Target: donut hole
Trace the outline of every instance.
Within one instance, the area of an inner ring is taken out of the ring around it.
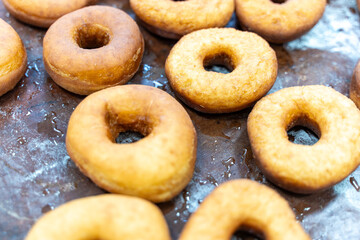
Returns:
[[[313,145],[318,142],[321,136],[320,128],[319,128],[318,124],[307,117],[299,117],[288,126],[287,130],[288,140],[293,143],[303,145]]]
[[[77,29],[75,33],[74,38],[79,47],[85,49],[95,49],[100,48],[107,45],[110,41],[110,34],[108,29],[98,24],[84,24],[77,28]]]
[[[120,119],[118,115],[112,114],[112,110],[108,112],[105,119],[108,125],[109,133],[109,137],[114,143],[123,144],[134,143],[144,138],[150,134],[152,130],[152,125],[148,122],[146,117],[135,117],[130,120],[128,118]]]
[[[219,53],[215,54],[208,55],[204,58],[203,65],[205,70],[208,71],[216,72],[226,74],[230,73],[235,69],[235,65],[233,62],[232,57],[225,53]]]
[[[286,2],[288,0],[271,0],[271,2],[278,4],[282,4]]]
[[[232,235],[231,240],[265,240],[265,238],[263,234],[258,231],[256,231],[250,228],[247,228],[245,229],[242,228],[238,230]]]
[[[125,144],[134,143],[144,138],[148,135],[150,134],[151,130],[147,124],[142,122],[141,123],[137,122],[138,123],[123,125],[125,124],[113,124],[111,127],[112,138],[116,144]]]
[[[124,144],[133,143],[138,141],[145,137],[142,133],[135,131],[133,131],[129,130],[131,131],[120,132],[117,137],[116,136],[115,142],[119,144]]]

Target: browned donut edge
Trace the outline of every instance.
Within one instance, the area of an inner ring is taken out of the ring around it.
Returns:
[[[302,29],[297,32],[297,33],[290,36],[286,35],[288,34],[283,34],[279,33],[275,35],[276,34],[271,34],[261,33],[255,32],[257,33],[266,40],[271,43],[277,44],[281,44],[292,41],[300,37],[310,31],[317,23],[316,21],[309,29],[305,28]],[[254,32],[251,28],[243,24],[240,21],[238,22],[242,30],[247,31]]]
[[[59,18],[44,18],[30,14],[15,8],[5,0],[3,0],[3,4],[10,14],[20,21],[25,23],[31,25],[42,28],[48,28]],[[94,4],[98,1],[96,0],[92,0],[90,4]]]
[[[21,67],[13,71],[9,74],[2,77],[0,77],[0,83],[5,81],[2,80],[5,79],[10,79],[12,80],[8,81],[3,85],[2,86],[0,90],[0,96],[1,96],[15,88],[15,87],[25,73],[27,68],[27,55],[25,49],[25,55],[21,64]]]
[[[239,107],[227,108],[226,110],[222,109],[209,109],[197,104],[197,103],[190,98],[182,95],[176,91],[174,91],[177,98],[193,109],[199,112],[209,114],[223,114],[237,112],[248,108],[252,108],[256,103],[258,100],[262,98],[263,97],[260,97],[254,101]],[[170,81],[170,85],[172,89],[176,89],[175,88]]]
[[[140,19],[139,17],[136,17],[136,21],[141,25],[144,27],[149,31],[155,34],[165,38],[177,40],[181,38],[183,35],[178,34],[171,32],[166,31],[148,24]]]
[[[3,3],[8,12],[20,21],[30,25],[36,26],[42,28],[48,28],[52,23],[56,21],[56,19],[52,19],[44,18],[39,17],[30,15],[29,14],[19,10],[15,8],[6,1],[8,0],[3,0]]]
[[[120,81],[112,85],[109,85],[105,87],[85,82],[77,81],[76,77],[71,78],[67,77],[65,72],[63,72],[59,69],[50,64],[46,58],[44,58],[44,66],[46,71],[51,77],[58,85],[66,90],[79,95],[87,95],[105,88],[112,87],[125,84],[131,80],[133,76],[137,73],[140,67],[142,61],[142,57],[137,59],[136,64],[137,68],[130,74],[125,77]],[[142,45],[140,55],[143,56],[145,49],[145,43],[143,38],[142,41]],[[57,72],[64,73],[65,77],[57,73]]]
[[[4,34],[1,38],[5,45],[1,51],[1,55],[6,59],[1,59],[2,61],[0,68],[1,71],[0,76],[0,96],[1,96],[13,89],[17,84],[20,80],[24,74],[27,68],[27,53],[24,45],[20,37],[13,27],[1,19],[0,20],[1,30],[0,34]],[[3,54],[3,50],[6,52],[10,50],[10,55]]]
[[[360,109],[360,61],[359,61],[356,66],[354,70],[352,78],[350,84],[350,99],[353,100],[357,107]],[[360,0],[358,0],[359,3]]]

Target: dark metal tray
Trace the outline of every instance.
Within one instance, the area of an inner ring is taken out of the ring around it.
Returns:
[[[45,31],[18,22],[6,11],[0,1],[0,17],[12,25],[22,38],[28,52],[28,68],[25,75],[15,89],[0,98],[0,239],[22,239],[33,224],[42,214],[64,203],[77,198],[104,193],[78,170],[67,154],[65,146],[65,135],[69,118],[73,110],[83,98],[68,92],[57,86],[45,72],[42,59],[42,41]],[[267,181],[254,163],[246,129],[246,121],[251,108],[232,114],[214,115],[202,114],[186,108],[194,123],[198,134],[198,151],[196,167],[193,179],[184,191],[170,202],[159,204],[167,220],[173,239],[178,237],[190,214],[195,211],[201,201],[220,183],[237,178],[249,178],[265,184],[273,188],[288,200],[298,219],[313,239],[321,240],[330,239],[360,240],[360,168],[343,181],[327,191],[310,195],[297,195],[286,192],[274,186]],[[348,89],[353,69],[360,55],[360,22],[355,0],[329,0],[324,16],[310,32],[299,39],[283,45],[272,45],[277,54],[279,65],[278,79],[270,92],[274,92],[282,88],[298,85],[320,84],[332,87],[343,94],[348,95]],[[139,71],[129,83],[138,83],[158,87],[174,95],[170,88],[164,72],[164,63],[171,48],[175,42],[161,38],[141,29],[146,41],[146,51]],[[113,6],[124,10],[134,17],[127,0],[100,0],[99,4]],[[238,28],[235,15],[227,26]]]

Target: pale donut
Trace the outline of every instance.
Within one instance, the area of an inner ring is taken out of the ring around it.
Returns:
[[[94,239],[109,240],[113,239],[130,240],[142,240],[147,239],[170,240],[169,231],[165,220],[160,210],[153,204],[145,200],[134,197],[111,194],[85,198],[71,201],[42,216],[29,232],[25,240],[75,240]]]
[[[0,96],[13,89],[19,81],[24,74],[26,70],[27,64],[27,56],[25,48],[19,36],[16,32],[11,26],[1,19],[0,20]]]
[[[319,20],[323,14],[326,4],[326,0],[288,0],[282,1],[276,0],[283,3],[275,3],[271,0],[235,0],[236,9],[236,13],[242,27],[247,30],[257,33],[270,42],[279,43],[287,42],[297,38],[309,31]]]
[[[358,108],[360,108],[360,61],[359,61],[356,66],[354,70],[354,71],[350,85],[350,98],[354,101]]]
[[[265,186],[253,181],[242,179],[244,180],[233,180],[225,183],[216,188],[201,204],[195,213],[192,214],[181,235],[179,240],[211,240],[230,239],[233,234],[238,228],[243,229],[249,228],[263,234],[266,240],[309,240],[310,238],[304,231],[299,223],[296,221],[295,216],[288,204],[280,195],[273,190]]]
[[[43,48],[43,56],[45,68],[48,73],[57,84],[69,91],[82,95],[86,95],[104,88],[124,84],[130,80],[139,68],[142,58],[144,50],[144,41],[137,25],[131,17],[121,10],[116,8],[104,6],[90,6],[70,13],[62,17],[51,26],[44,37]]]
[[[85,175],[89,177],[99,186],[111,192],[138,196],[156,202],[163,202],[171,199],[179,193],[189,182],[193,173],[196,156],[196,133],[190,118],[184,108],[172,97],[164,91],[149,86],[137,85],[124,85],[103,90],[89,96],[80,103],[71,116],[68,127],[66,139],[67,150],[71,158]],[[115,140],[119,132],[133,130],[141,133],[145,137],[137,142],[129,144],[116,144]]]
[[[163,37],[177,39],[189,33],[200,29],[225,26],[230,19],[234,10],[234,0],[191,0],[183,1],[161,0],[130,0],[131,7],[144,26],[151,31]]]
[[[260,168],[268,179],[279,186],[293,192],[302,193],[310,193],[331,187],[345,178],[356,169],[360,162],[360,112],[351,100],[331,88],[323,86],[306,86],[302,87],[293,87],[280,90],[263,98],[255,105],[248,118],[248,133],[254,156]],[[320,138],[318,142],[311,146],[294,144],[288,140],[287,130],[296,125],[304,126],[313,130]]]
[[[166,61],[165,68],[166,75],[172,88],[176,93],[178,97],[191,107],[199,111],[209,113],[224,113],[238,111],[247,107],[267,93],[273,85],[276,79],[277,73],[277,61],[276,54],[265,40],[253,33],[239,31],[231,28],[214,28],[196,31],[185,36],[173,47]],[[234,70],[228,74],[206,71],[203,65],[212,64],[220,64],[226,65]]]
[[[60,17],[66,14],[91,4],[95,4],[98,0],[2,0],[6,8],[13,16],[19,20],[28,24],[33,25],[39,27],[47,28]]]

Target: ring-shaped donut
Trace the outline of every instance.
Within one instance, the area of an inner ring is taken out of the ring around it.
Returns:
[[[131,79],[138,69],[142,59],[144,48],[144,40],[135,21],[123,11],[112,7],[102,6],[90,6],[70,13],[62,17],[51,26],[44,37],[43,46],[43,56],[45,68],[48,73],[57,84],[69,91],[82,95],[86,95],[104,88],[125,83]]]
[[[310,238],[304,231],[299,223],[296,221],[295,216],[288,204],[278,193],[262,184],[249,180],[242,179],[229,181],[217,187],[201,204],[195,213],[193,213],[184,228],[179,240],[191,240],[195,239],[200,240],[208,240],[231,239],[231,236],[239,229],[250,229],[265,236],[264,239],[271,240],[286,240],[290,239],[297,240],[309,240]]]
[[[353,102],[343,95],[329,87],[316,86],[293,87],[280,90],[259,100],[248,117],[248,133],[254,156],[261,170],[270,181],[283,188],[296,193],[311,193],[328,188],[347,177],[350,173],[356,169],[360,162],[360,113]],[[301,145],[293,143],[288,140],[287,130],[297,125],[308,127],[319,136],[319,140],[313,145]]]
[[[97,3],[97,0],[60,0],[62,1],[54,0],[3,0],[4,5],[7,10],[16,18],[21,21],[34,26],[45,28],[47,28],[59,18],[64,15],[71,12],[86,6]]]
[[[24,74],[26,70],[27,62],[27,56],[26,51],[21,39],[15,30],[11,26],[1,19],[0,20],[0,82],[0,96],[4,94],[14,88]]]
[[[222,113],[238,111],[247,107],[267,93],[275,82],[277,74],[277,61],[276,54],[265,40],[253,33],[239,31],[231,28],[215,28],[196,31],[185,36],[173,47],[166,61],[165,68],[166,75],[172,88],[174,89],[179,98],[191,107],[201,112],[212,113]],[[234,70],[230,73],[226,74],[216,72],[206,71],[203,67],[210,64],[223,64]]]
[[[358,108],[360,108],[360,61],[359,61],[356,66],[354,70],[354,71],[351,82],[350,83],[350,97],[355,103]]]
[[[205,1],[201,0],[181,1],[163,0],[130,0],[130,5],[136,15],[147,29],[163,37],[175,39],[178,39],[182,36],[194,31],[207,28],[222,27],[226,25],[230,19],[234,11],[234,0],[209,0]]]
[[[196,156],[196,133],[191,120],[183,107],[172,97],[164,91],[152,87],[140,85],[124,85],[102,90],[87,97],[80,103],[71,116],[68,127],[66,141],[67,150],[71,158],[85,175],[89,177],[99,186],[111,192],[138,196],[156,202],[163,202],[171,199],[181,191],[189,182],[193,173]],[[125,132],[130,130],[139,132],[145,137],[137,142],[129,144],[115,144],[115,139],[120,132]]]
[[[170,240],[169,231],[165,220],[160,210],[152,203],[142,199],[134,197],[111,194],[107,194],[93,197],[88,197],[71,201],[42,216],[32,228],[29,232],[25,240],[39,240],[41,239],[54,240],[104,239],[140,240],[147,239]]]
[[[281,43],[293,40],[308,32],[319,20],[322,16],[326,5],[326,0],[235,0],[236,14],[242,27],[247,30],[255,32],[267,40],[274,43]]]

